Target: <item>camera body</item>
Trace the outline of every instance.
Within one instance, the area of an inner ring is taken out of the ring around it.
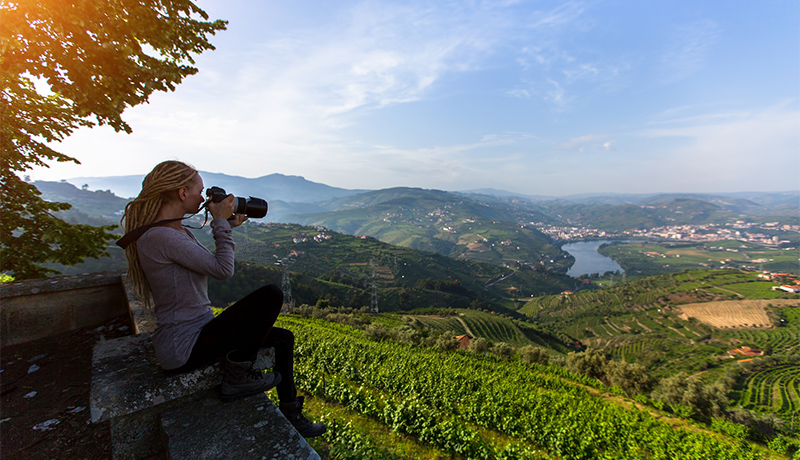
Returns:
[[[262,218],[268,213],[268,203],[264,200],[260,198],[251,197],[247,199],[240,197],[234,197],[234,214],[243,214],[250,218]],[[206,194],[211,202],[218,203],[225,199],[229,195],[226,191],[220,187],[212,186],[206,190]]]

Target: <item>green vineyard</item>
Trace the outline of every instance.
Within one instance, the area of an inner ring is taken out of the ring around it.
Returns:
[[[751,444],[707,432],[694,425],[665,423],[656,414],[604,397],[598,381],[570,373],[560,367],[531,365],[463,352],[448,352],[391,341],[375,342],[366,338],[362,331],[324,321],[283,316],[277,324],[292,330],[296,337],[296,380],[299,388],[321,400],[342,405],[381,423],[393,432],[404,434],[458,458],[537,459],[549,458],[568,459],[764,459],[767,453]],[[334,432],[326,438],[329,443],[352,443],[351,439],[337,439]],[[382,458],[404,458],[384,450]]]
[[[788,415],[800,410],[800,366],[794,365],[785,365],[759,371],[752,374],[745,380],[744,389],[735,392],[738,404],[746,408],[764,412],[774,412]]]
[[[510,319],[484,312],[471,310],[458,310],[459,316],[427,316],[421,315],[405,316],[412,319],[414,325],[428,328],[439,331],[450,331],[457,335],[469,335],[474,338],[479,337],[495,342],[504,342],[518,347],[535,344],[544,345],[542,340],[531,340]]]

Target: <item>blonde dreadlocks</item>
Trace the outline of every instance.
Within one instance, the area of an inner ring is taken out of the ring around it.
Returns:
[[[142,183],[142,189],[137,197],[126,205],[120,224],[127,233],[137,228],[154,222],[167,194],[187,186],[198,173],[196,169],[191,166],[179,161],[164,161],[156,166],[144,179]],[[146,307],[150,307],[150,287],[138,258],[137,245],[134,241],[125,250],[129,266],[128,273],[133,282],[135,292],[139,295]]]

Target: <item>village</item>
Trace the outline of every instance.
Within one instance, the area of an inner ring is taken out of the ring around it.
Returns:
[[[731,240],[760,244],[769,247],[775,247],[792,244],[792,241],[770,234],[777,231],[786,232],[800,232],[800,225],[781,224],[777,222],[765,223],[759,223],[747,222],[739,220],[734,223],[665,226],[646,229],[627,230],[620,232],[609,232],[589,227],[577,227],[555,226],[534,222],[527,224],[538,229],[558,241],[567,241],[606,238],[631,238],[638,239],[642,238],[660,241],[678,241],[707,242]]]

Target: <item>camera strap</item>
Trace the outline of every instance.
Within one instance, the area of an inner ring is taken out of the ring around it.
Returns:
[[[124,249],[132,243],[139,239],[145,232],[151,228],[163,225],[184,219],[184,217],[177,218],[167,219],[156,222],[139,227],[125,234],[123,237],[116,241],[116,244]]]

